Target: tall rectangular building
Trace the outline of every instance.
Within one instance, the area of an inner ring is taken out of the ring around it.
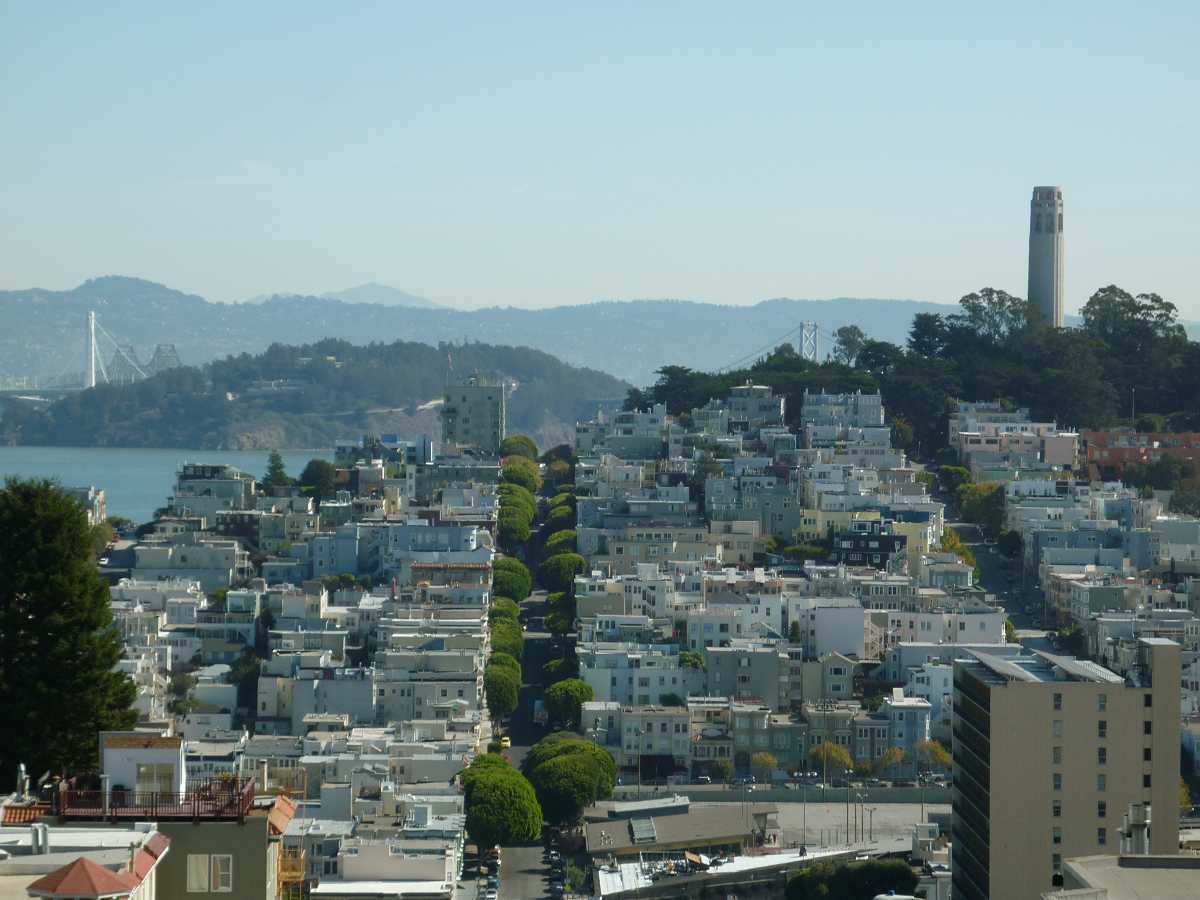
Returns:
[[[1092,662],[1042,653],[1001,658],[977,650],[954,662],[952,837],[952,883],[955,900],[1027,900],[1060,885],[1063,859],[1119,852],[1121,819],[1132,802],[1151,806],[1151,854],[1178,852],[1178,787],[1180,759],[1180,646],[1164,639],[1141,639],[1137,666],[1127,680]]]
[[[451,444],[461,447],[473,447],[488,455],[498,455],[501,441],[506,437],[506,388],[501,384],[487,384],[477,376],[472,376],[464,384],[446,386],[442,411],[442,444]]]
[[[1034,188],[1031,203],[1029,238],[1028,282],[1027,300],[1041,311],[1047,324],[1059,328],[1064,326],[1063,269],[1063,200],[1061,188],[1056,186],[1040,186]]]

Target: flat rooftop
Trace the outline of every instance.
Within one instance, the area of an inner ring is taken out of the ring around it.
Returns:
[[[1038,651],[1030,655],[1022,655],[1003,658],[978,650],[968,651],[969,662],[963,663],[981,680],[994,684],[1002,684],[1016,681],[1036,683],[1067,682],[1085,682],[1115,684],[1124,684],[1123,678],[1102,666],[1090,661]]]
[[[1089,888],[1106,890],[1108,900],[1192,900],[1200,894],[1200,857],[1186,855],[1125,857],[1105,855],[1075,858],[1065,861],[1064,870],[1072,884],[1084,883]]]

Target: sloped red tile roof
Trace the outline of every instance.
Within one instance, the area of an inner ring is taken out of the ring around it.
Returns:
[[[42,816],[51,814],[51,807],[47,804],[35,803],[26,805],[7,805],[2,807],[2,816],[0,816],[0,823],[4,826],[30,824]]]
[[[27,887],[27,892],[35,896],[50,897],[77,897],[96,898],[127,897],[138,885],[141,879],[129,872],[114,872],[82,856],[73,862],[40,878]]]

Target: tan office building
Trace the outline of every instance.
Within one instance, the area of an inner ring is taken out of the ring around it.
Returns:
[[[446,386],[442,411],[442,439],[444,444],[475,448],[489,455],[498,455],[500,444],[506,436],[506,388],[502,385],[485,384],[482,379],[472,376],[463,384]]]
[[[1137,667],[1127,680],[1096,663],[1043,653],[1000,658],[976,650],[954,663],[952,839],[953,895],[959,900],[1027,900],[1060,885],[1063,859],[1118,852],[1122,818],[1131,802],[1151,805],[1150,853],[1178,852],[1178,787],[1180,759],[1180,646],[1164,639],[1141,639]]]

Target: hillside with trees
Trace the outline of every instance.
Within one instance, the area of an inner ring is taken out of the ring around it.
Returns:
[[[406,340],[431,344],[473,342],[526,345],[633,382],[645,382],[658,365],[669,362],[696,367],[723,363],[756,350],[768,337],[811,319],[827,333],[850,322],[871,322],[871,337],[898,341],[915,313],[949,310],[945,304],[882,299],[768,300],[741,307],[679,300],[608,301],[532,309],[497,307],[469,311],[430,307],[430,301],[371,285],[320,297],[276,294],[253,303],[217,303],[143,279],[105,275],[63,292],[36,288],[0,292],[0,380],[7,376],[55,377],[65,370],[77,379],[82,369],[84,324],[88,310],[94,310],[101,325],[147,360],[157,343],[173,342],[184,364],[199,366],[231,354],[263,352],[271,343],[305,344],[321,336],[356,342]],[[105,343],[104,358],[107,364],[113,349]]]
[[[594,415],[598,403],[621,398],[629,385],[601,372],[569,366],[549,354],[523,347],[470,344],[449,349],[408,342],[359,346],[342,340],[328,339],[302,346],[274,344],[264,354],[231,356],[204,366],[175,368],[126,386],[103,385],[64,398],[45,409],[10,404],[0,422],[0,436],[10,442],[38,445],[168,447],[227,449],[329,447],[337,440],[366,431],[439,434],[438,405],[447,383],[471,373],[515,384],[508,406],[509,428],[532,434],[548,445],[561,442],[579,418]]]
[[[655,384],[628,393],[626,409],[663,401],[674,415],[682,414],[748,380],[768,385],[786,396],[789,425],[799,421],[804,391],[881,391],[896,444],[926,458],[946,445],[948,416],[953,399],[994,400],[1030,407],[1035,420],[1055,420],[1061,427],[1087,429],[1133,423],[1140,430],[1200,430],[1200,344],[1190,340],[1173,304],[1155,294],[1134,294],[1112,285],[1096,290],[1083,309],[1079,328],[1048,328],[1028,302],[989,287],[961,298],[958,311],[950,314],[920,312],[913,319],[905,345],[869,339],[856,327],[840,328],[834,358],[819,364],[802,359],[791,344],[784,344],[745,368],[706,373],[679,366],[660,367]]]

